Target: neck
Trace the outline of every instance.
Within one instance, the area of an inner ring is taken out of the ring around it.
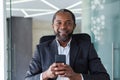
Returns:
[[[58,41],[62,47],[66,47],[68,43],[70,40],[70,39],[66,41],[62,41],[58,40]]]

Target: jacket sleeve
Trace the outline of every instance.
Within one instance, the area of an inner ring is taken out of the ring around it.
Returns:
[[[110,80],[109,76],[106,70],[101,62],[101,61],[96,52],[93,46],[93,44],[91,44],[89,48],[88,62],[89,64],[88,69],[89,67],[89,74],[83,74],[84,80]]]
[[[37,46],[32,59],[29,66],[29,69],[26,73],[25,80],[40,80],[40,75],[42,71],[41,63],[40,59],[41,61],[40,55],[39,46],[37,44]]]

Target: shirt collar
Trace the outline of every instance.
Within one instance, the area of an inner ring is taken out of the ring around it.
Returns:
[[[70,47],[70,45],[72,38],[70,38],[69,43],[68,41],[66,48],[67,46]],[[60,46],[60,44],[58,40],[56,39],[55,39],[57,43],[57,46]]]

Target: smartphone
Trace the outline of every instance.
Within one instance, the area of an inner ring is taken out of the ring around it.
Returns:
[[[66,56],[64,55],[55,55],[55,62],[58,63],[62,63],[66,64]]]

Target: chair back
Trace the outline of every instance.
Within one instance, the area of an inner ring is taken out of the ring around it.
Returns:
[[[76,38],[74,39],[79,40],[91,41],[90,36],[88,34],[84,33],[79,33],[81,34],[73,34],[72,38]],[[45,36],[44,36],[40,38],[40,43],[45,42],[50,40],[54,40],[55,39],[55,35],[47,35]]]

